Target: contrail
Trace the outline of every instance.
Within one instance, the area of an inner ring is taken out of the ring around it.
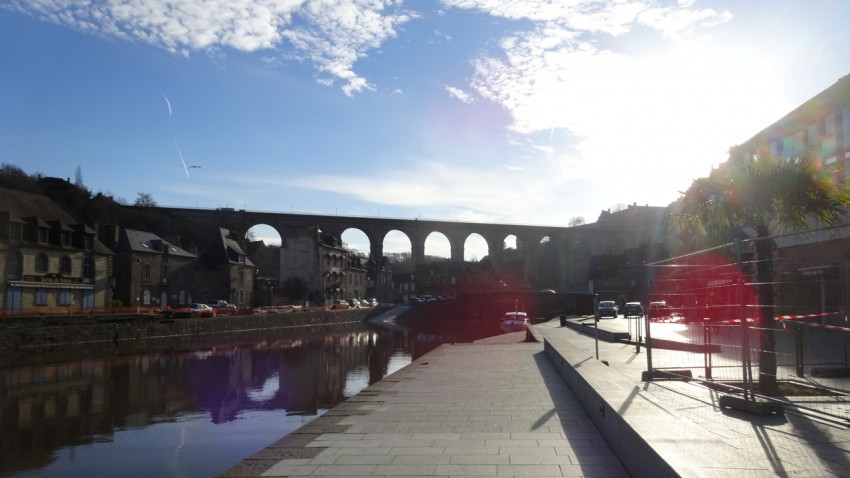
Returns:
[[[172,138],[176,147],[179,156],[185,172],[188,178],[190,177],[189,174],[188,168],[184,159],[182,153],[176,140],[172,134]]]
[[[174,143],[178,153],[180,159],[187,177],[190,178],[189,171],[190,167],[188,167],[185,161],[176,139],[172,131],[172,139]],[[169,118],[169,125],[171,124],[171,120],[173,112],[171,103],[169,99],[163,94],[161,95],[165,101],[168,110]],[[191,168],[200,168],[200,166],[193,165]]]
[[[168,98],[163,94],[162,95],[162,96],[166,103],[168,109],[169,117],[169,121],[171,120],[172,114],[172,107],[170,102]]]

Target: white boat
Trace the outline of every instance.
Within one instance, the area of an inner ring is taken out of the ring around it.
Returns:
[[[524,331],[529,322],[526,312],[516,311],[511,312],[507,312],[502,318],[500,324],[500,329],[505,332]]]

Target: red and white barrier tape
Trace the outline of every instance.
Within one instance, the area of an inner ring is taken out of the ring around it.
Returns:
[[[839,312],[829,312],[825,313],[792,315],[776,316],[775,320],[783,322],[783,327],[785,327],[785,320],[796,320],[835,315],[839,315]],[[721,321],[720,324],[738,324],[742,323],[742,319],[733,319],[731,320]],[[746,322],[750,323],[759,321],[757,318],[745,318]],[[821,325],[819,324],[811,324],[804,322],[797,322],[806,325]],[[824,328],[828,328],[825,325]],[[844,329],[839,327],[838,329]]]
[[[775,320],[781,320],[779,321],[788,320],[793,320],[809,318],[826,316],[833,315],[837,315],[841,313],[837,312],[828,312],[826,313],[809,314],[795,315],[789,315],[779,316],[775,317]]]
[[[738,324],[742,323],[742,319],[733,319],[719,322],[721,324]],[[749,323],[755,322],[758,320],[754,318],[745,318],[747,319],[743,319],[744,320]]]
[[[804,325],[810,327],[821,328],[831,330],[841,331],[846,332],[850,332],[850,328],[846,327],[837,326],[822,324],[802,322],[798,322],[799,324]]]

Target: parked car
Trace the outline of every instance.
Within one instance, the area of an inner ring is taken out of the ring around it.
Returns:
[[[418,297],[414,296],[408,299],[408,303],[411,305],[415,305],[424,303],[424,300]]]
[[[338,310],[349,309],[350,307],[349,303],[347,301],[340,299],[336,299],[338,300],[334,300],[330,306],[330,310]]]
[[[368,298],[370,299],[365,299],[366,306],[375,307],[378,305],[378,302],[376,298]]]
[[[225,300],[217,300],[217,301],[207,304],[211,307],[216,309],[220,308],[233,309],[237,309],[236,305],[229,303]]]
[[[601,317],[610,316],[616,318],[618,314],[618,308],[615,301],[600,301],[598,304],[598,316]]]
[[[196,303],[192,303],[187,305],[181,306],[175,308],[169,309],[168,308],[162,312],[163,316],[170,318],[183,318],[214,317],[216,316],[216,310],[205,304]]]
[[[647,314],[650,321],[661,321],[665,322],[673,320],[674,312],[671,306],[666,303],[666,301],[656,301],[650,303],[648,307]]]
[[[193,303],[189,305],[189,307],[192,317],[203,317],[210,318],[216,316],[216,312],[213,308],[206,304],[200,303]]]
[[[625,318],[635,317],[642,318],[644,313],[642,305],[640,302],[627,302],[624,306],[622,311]]]
[[[354,298],[350,298],[352,299],[348,299],[348,303],[351,309],[352,308],[360,308],[361,306],[361,304],[359,300]]]

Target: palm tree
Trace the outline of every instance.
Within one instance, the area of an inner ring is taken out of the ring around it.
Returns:
[[[721,241],[745,227],[753,227],[757,237],[755,246],[758,263],[756,278],[762,328],[762,343],[759,359],[759,390],[767,396],[777,392],[775,348],[775,330],[778,326],[773,316],[773,269],[772,264],[773,242],[769,239],[775,231],[802,231],[811,229],[813,222],[827,227],[837,225],[847,214],[846,206],[850,203],[850,196],[846,187],[838,184],[828,172],[818,168],[810,156],[787,159],[778,157],[753,155],[736,161],[732,160],[724,167],[713,171],[709,177],[695,180],[682,197],[682,212],[677,221],[680,231],[697,232],[712,241]]]

